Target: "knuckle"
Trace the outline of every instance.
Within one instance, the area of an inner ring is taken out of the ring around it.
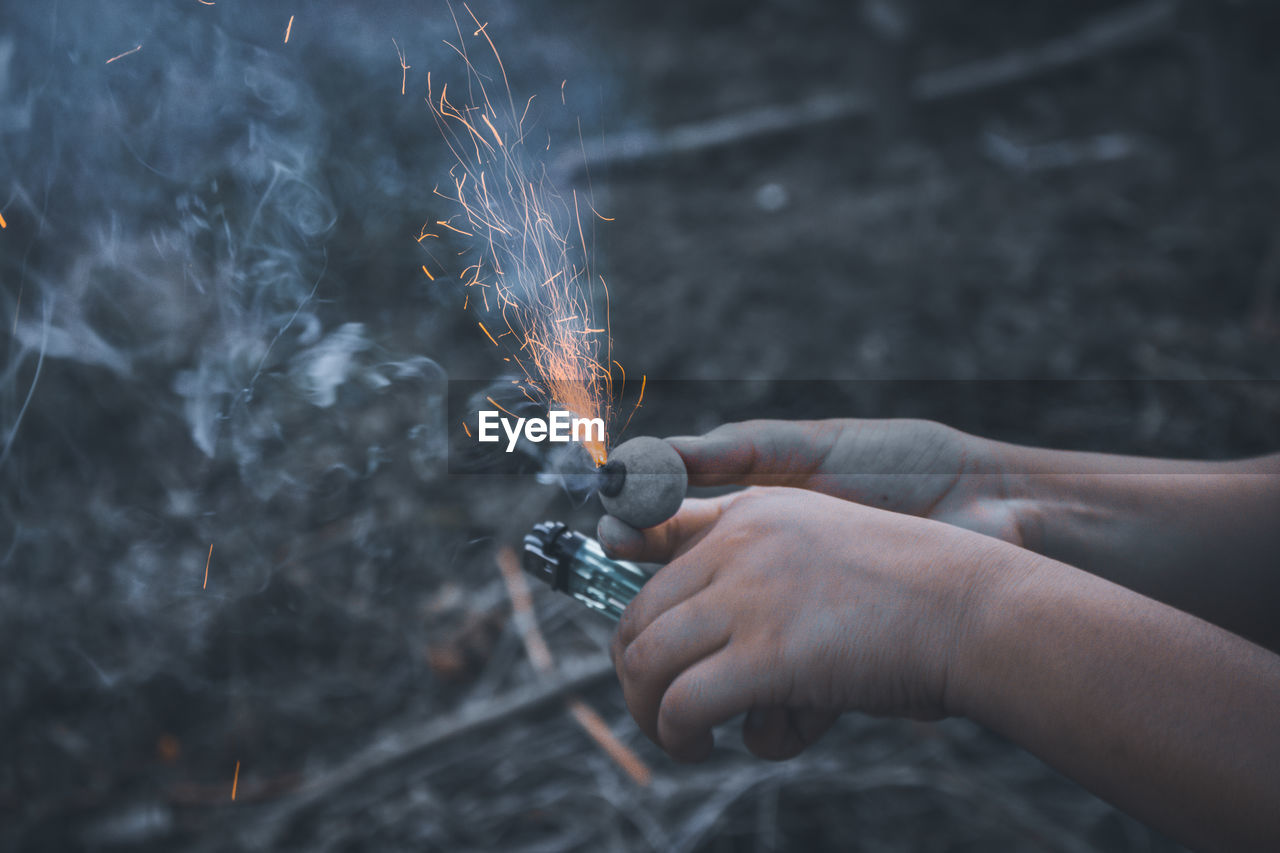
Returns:
[[[954,441],[962,433],[954,428],[937,421],[920,419],[909,422],[910,427],[917,431],[918,441],[933,446],[939,446],[946,445]]]
[[[790,490],[785,487],[765,485],[766,486],[754,486],[738,493],[738,497],[731,506],[740,511],[749,511],[755,513],[762,513],[767,512],[769,503],[774,500],[780,495],[787,494]]]
[[[716,439],[728,439],[735,436],[745,428],[749,429],[753,422],[751,421],[746,421],[742,422],[733,422],[721,424],[704,434],[704,437]]]
[[[609,653],[612,661],[618,670],[621,676],[621,662],[627,645],[621,640],[621,633],[619,630],[614,636],[611,643]]]
[[[614,640],[615,647],[619,649],[627,647],[638,636],[640,627],[643,623],[644,593],[643,588],[641,593],[625,607],[619,620]]]
[[[660,730],[670,732],[682,730],[694,709],[694,699],[687,690],[677,684],[668,688],[658,709],[657,722]]]
[[[726,533],[746,544],[759,540],[760,536],[777,528],[780,520],[776,501],[783,490],[775,487],[758,487],[742,492],[729,508],[734,522]]]
[[[759,537],[768,533],[768,528],[762,528],[756,525],[746,527],[736,528],[726,532],[720,543],[722,548],[733,554],[750,554],[753,548],[759,545]],[[735,560],[734,563],[736,568],[741,568],[747,563]]]
[[[650,663],[651,657],[643,642],[635,642],[626,647],[618,661],[620,671],[625,679],[633,683],[638,683],[650,669]]]

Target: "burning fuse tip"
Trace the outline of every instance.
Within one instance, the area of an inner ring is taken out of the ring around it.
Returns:
[[[625,484],[626,474],[626,466],[614,458],[599,466],[598,471],[600,483],[598,490],[602,496],[617,497],[621,492]]]

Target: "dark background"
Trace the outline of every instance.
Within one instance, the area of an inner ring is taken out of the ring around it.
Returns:
[[[803,758],[774,766],[749,757],[727,726],[708,765],[677,767],[639,736],[601,659],[610,628],[570,601],[538,589],[535,600],[548,641],[584,696],[653,769],[653,784],[640,789],[573,724],[530,669],[512,623],[494,552],[548,516],[590,529],[598,512],[560,460],[529,452],[520,476],[446,475],[449,380],[505,383],[504,365],[464,311],[457,279],[425,280],[419,226],[450,214],[431,193],[451,164],[423,98],[426,72],[462,80],[449,7],[435,2],[191,3],[5,3],[0,26],[0,336],[0,847],[7,849],[540,849],[1177,850],[1001,739],[959,720],[930,725],[850,716]],[[515,98],[540,95],[534,121],[556,140],[547,167],[562,188],[589,192],[611,223],[594,223],[595,266],[610,282],[615,355],[653,382],[627,434],[694,432],[743,416],[918,416],[1025,443],[1202,458],[1274,451],[1280,414],[1280,231],[1276,37],[1280,16],[1270,2],[701,2],[685,3],[488,3],[472,7],[502,52]],[[467,245],[446,241],[431,250],[444,260]]]

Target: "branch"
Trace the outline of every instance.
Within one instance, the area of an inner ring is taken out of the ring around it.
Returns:
[[[1037,46],[920,75],[911,86],[912,99],[925,103],[975,93],[1026,80],[1153,40],[1172,31],[1178,0],[1146,0],[1088,22],[1079,31]],[[775,133],[798,130],[831,122],[864,117],[872,112],[875,100],[864,92],[820,94],[794,104],[763,107],[729,115],[678,125],[664,131],[636,131],[611,136],[597,143],[586,143],[579,153],[563,155],[554,163],[559,174],[572,175],[585,168],[629,163],[734,144]]]
[[[467,703],[447,717],[385,735],[336,766],[312,776],[293,794],[273,805],[256,820],[250,820],[241,831],[241,841],[255,849],[271,849],[297,818],[340,790],[350,788],[373,776],[414,760],[441,743],[479,731],[523,714],[583,689],[612,675],[615,670],[607,656],[600,655],[573,661],[556,672],[544,675],[537,683],[511,692],[496,700]],[[222,849],[214,838],[209,849]]]
[[[512,602],[515,625],[531,662],[540,676],[545,676],[554,672],[554,658],[540,630],[532,604],[532,596],[518,556],[509,545],[498,550],[496,559]],[[566,706],[571,715],[588,736],[627,773],[638,786],[647,786],[651,780],[651,770],[637,755],[616,736],[596,711],[577,697],[569,696],[566,700]]]

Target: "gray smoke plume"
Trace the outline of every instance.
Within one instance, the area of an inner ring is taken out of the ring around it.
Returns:
[[[420,599],[431,588],[405,579],[445,570],[466,528],[424,525],[422,513],[451,504],[443,479],[445,371],[434,359],[474,336],[455,286],[424,281],[414,236],[430,212],[431,187],[448,171],[447,155],[424,103],[425,71],[457,60],[441,39],[458,35],[448,5],[336,2],[298,9],[284,44],[288,13],[271,4],[136,3],[7,4],[0,33],[0,323],[0,644],[9,660],[0,687],[0,792],[26,791],[34,811],[94,767],[111,767],[213,714],[208,735],[183,737],[192,751],[254,736],[227,721],[230,706],[277,726],[301,726],[338,686],[315,674],[339,654],[341,637],[361,638],[388,660],[386,683],[422,679],[421,661],[403,655],[404,636],[421,629]],[[554,47],[512,63],[535,77],[556,59]],[[299,643],[315,672],[276,672]],[[373,601],[392,601],[399,618],[369,618]],[[392,38],[409,53],[406,96]],[[28,829],[0,832],[2,848],[26,837]],[[494,374],[496,364],[462,359],[463,368]],[[498,9],[494,24],[516,24],[516,11]],[[141,740],[131,745],[110,742],[122,730]],[[370,699],[369,714],[402,698]]]

